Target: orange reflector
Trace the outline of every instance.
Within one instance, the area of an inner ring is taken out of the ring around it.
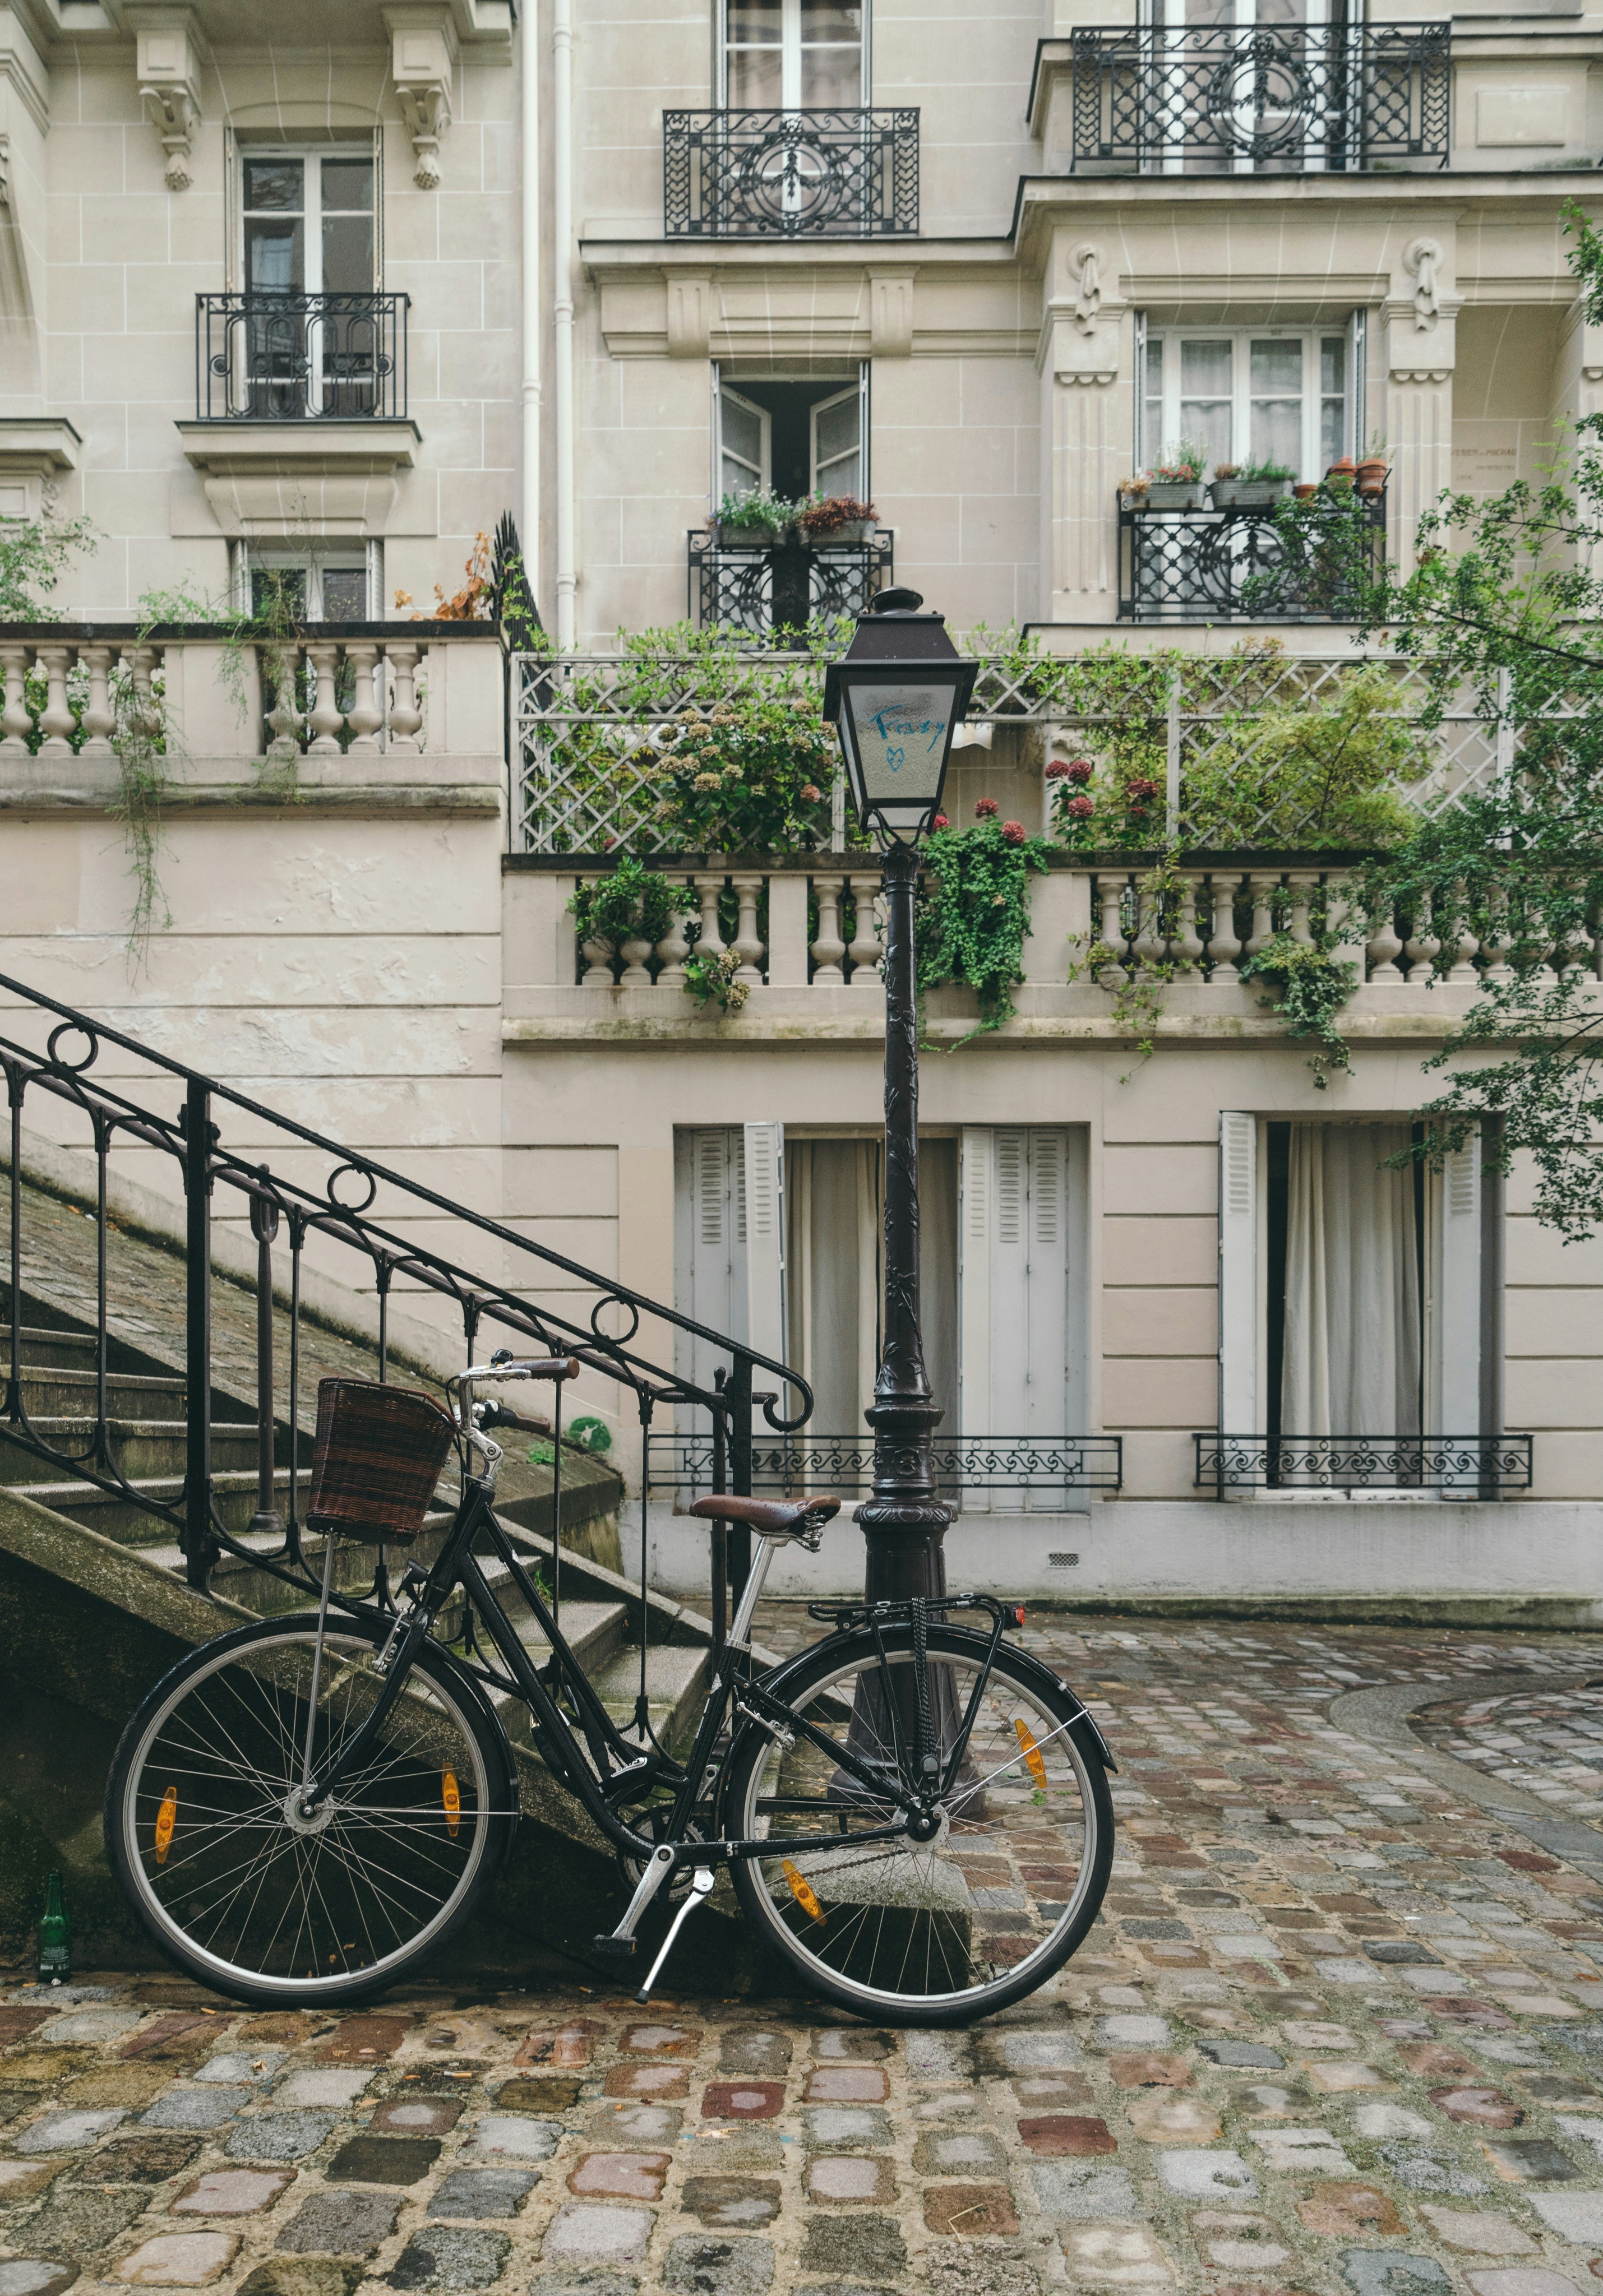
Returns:
[[[1015,1718],[1015,1728],[1028,1768],[1038,1786],[1045,1788],[1047,1783],[1047,1769],[1036,1740],[1022,1719]]]
[[[783,1874],[797,1901],[806,1914],[815,1922],[823,1923],[826,1918],[818,1898],[799,1869],[787,1858],[782,1861]]]
[[[156,1821],[154,1838],[157,1864],[164,1864],[169,1854],[176,1824],[177,1797],[176,1786],[169,1786],[161,1801]]]
[[[454,1771],[448,1768],[443,1773],[442,1788],[442,1799],[447,1817],[448,1833],[453,1838],[458,1833],[461,1818],[461,1797],[457,1781]]]

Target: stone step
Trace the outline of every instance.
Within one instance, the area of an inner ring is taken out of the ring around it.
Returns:
[[[108,1421],[108,1437],[119,1471],[131,1482],[183,1475],[186,1463],[187,1431],[184,1420],[114,1420]],[[224,1474],[254,1464],[257,1447],[256,1428],[251,1423],[214,1423],[210,1432],[213,1471]],[[33,1419],[33,1431],[42,1439],[57,1445],[68,1456],[86,1451],[94,1434],[94,1422],[56,1415]],[[39,1480],[41,1463],[35,1454],[0,1433],[0,1484],[30,1483]]]
[[[25,1324],[21,1329],[21,1364],[30,1366],[92,1368],[95,1359],[96,1345],[94,1332],[86,1331],[70,1331]]]
[[[651,1726],[661,1742],[673,1751],[682,1751],[692,1735],[703,1707],[711,1680],[711,1651],[708,1646],[685,1644],[662,1644],[650,1646],[645,1652],[645,1687]],[[632,1725],[640,1683],[640,1652],[637,1644],[617,1651],[597,1669],[586,1669],[613,1721],[625,1728]]]
[[[163,1520],[120,1494],[104,1491],[87,1482],[72,1481],[11,1484],[21,1495],[118,1544],[151,1553],[171,1541],[171,1527]],[[258,1478],[254,1472],[236,1471],[214,1476],[214,1498],[226,1528],[234,1536],[243,1533],[257,1510]],[[142,1497],[172,1505],[182,1499],[183,1476],[129,1479]],[[287,1511],[289,1475],[286,1468],[275,1475],[275,1504],[281,1514]],[[304,1505],[306,1480],[303,1472],[300,1493]],[[37,1472],[43,1463],[32,1461]]]
[[[592,1677],[621,1646],[629,1619],[623,1603],[577,1600],[563,1603],[561,1629],[585,1674]],[[530,1739],[529,1710],[521,1698],[492,1691],[489,1694],[513,1743],[527,1747]],[[520,1637],[537,1668],[549,1656],[549,1644],[532,1617],[516,1620],[515,1600],[508,1602],[508,1611],[518,1625]]]
[[[93,1419],[96,1405],[97,1380],[95,1369],[69,1367],[37,1368],[26,1366],[20,1382],[24,1406],[31,1419],[48,1415]],[[144,1374],[108,1373],[106,1382],[107,1399],[111,1414],[121,1420],[170,1420],[183,1414],[188,1384],[184,1379]]]

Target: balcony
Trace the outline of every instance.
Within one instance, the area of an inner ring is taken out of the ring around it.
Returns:
[[[1070,34],[1070,168],[1105,173],[1349,172],[1376,168],[1449,164],[1450,25],[1439,23],[1394,28],[1199,25],[1162,29],[1084,28]]]
[[[903,238],[917,234],[919,209],[919,113],[917,109],[851,110],[665,111],[664,116],[664,231],[668,238],[785,240],[799,238]]]
[[[1139,623],[1237,622],[1312,623],[1351,620],[1358,603],[1345,535],[1331,545],[1328,564],[1322,564],[1319,546],[1289,550],[1278,521],[1278,507],[1177,510],[1134,508],[1122,498],[1119,514],[1120,566],[1119,619]],[[1361,520],[1374,545],[1377,564],[1385,550],[1385,500],[1384,493],[1340,513]]]
[[[407,414],[407,327],[408,295],[376,292],[313,294],[283,292],[203,294],[196,298],[197,419],[208,422],[403,421]]]
[[[719,541],[705,529],[688,533],[689,610],[692,620],[703,628],[729,627],[771,638],[787,630],[802,631],[814,614],[854,617],[864,611],[871,596],[893,578],[893,533],[880,529],[867,541],[810,546],[793,538],[776,546],[752,546]]]
[[[1213,1490],[1218,1497],[1242,1491],[1365,1490],[1495,1499],[1531,1488],[1533,1472],[1533,1438],[1528,1434],[1472,1436],[1234,1435],[1195,1433],[1195,1488]]]

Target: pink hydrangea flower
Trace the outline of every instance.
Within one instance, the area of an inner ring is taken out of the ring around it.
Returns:
[[[1010,820],[1002,824],[1000,833],[1004,841],[1014,847],[1021,846],[1025,840],[1026,833],[1023,824],[1019,821]]]
[[[822,792],[815,784],[810,783],[803,784],[800,793],[802,800],[806,802],[814,803],[820,801]]]
[[[951,827],[949,817],[943,813],[937,813],[933,817],[933,826],[936,830],[944,830]]]
[[[1089,760],[1080,758],[1069,764],[1065,770],[1067,779],[1081,786],[1088,784],[1093,779],[1094,768]]]
[[[984,797],[977,801],[974,808],[975,819],[984,821],[995,817],[999,811],[999,802],[993,798]]]
[[[1089,797],[1082,793],[1069,799],[1064,808],[1064,811],[1068,817],[1078,820],[1089,819],[1096,810],[1094,800]]]
[[[1045,778],[1048,781],[1062,779],[1069,775],[1071,769],[1069,761],[1061,758],[1054,758],[1048,764],[1045,769]]]

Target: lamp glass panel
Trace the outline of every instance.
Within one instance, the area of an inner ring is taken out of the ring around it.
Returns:
[[[933,807],[939,795],[956,699],[955,685],[950,680],[911,680],[894,682],[875,680],[849,685],[847,696],[864,800],[868,807],[918,810]]]

